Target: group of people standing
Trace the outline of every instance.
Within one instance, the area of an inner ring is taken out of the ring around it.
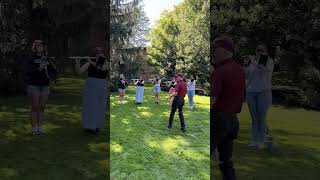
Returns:
[[[101,47],[96,47],[96,56],[92,61],[89,57],[86,63],[80,65],[80,59],[77,59],[75,65],[76,72],[79,74],[86,72],[88,73],[83,93],[83,107],[81,119],[82,128],[91,133],[97,134],[99,130],[105,128],[105,121],[107,94],[107,85],[106,78],[108,74],[109,64],[105,56]],[[32,129],[31,131],[33,135],[45,135],[44,131],[42,127],[43,123],[45,109],[50,91],[49,89],[50,79],[50,73],[56,69],[54,63],[48,59],[45,43],[41,40],[34,40],[32,47],[32,53],[30,57],[27,61],[26,81],[27,80],[28,93],[31,98],[31,125]]]
[[[236,114],[241,112],[243,103],[246,97],[250,112],[252,123],[252,132],[250,145],[260,149],[264,148],[265,137],[268,131],[266,120],[267,112],[272,103],[272,82],[271,82],[274,63],[269,56],[267,45],[258,45],[256,49],[256,56],[247,56],[243,66],[235,62],[233,58],[234,49],[234,45],[231,39],[227,37],[218,37],[211,43],[213,57],[210,62],[213,68],[210,78],[210,100],[211,142],[210,149],[211,157],[214,158],[213,154],[216,153],[216,156],[219,160],[219,166],[224,180],[235,180],[236,178],[232,160],[233,146],[233,141],[237,138],[239,129],[239,122]]]
[[[195,105],[194,100],[196,85],[196,80],[191,76],[187,83],[187,91],[189,107],[190,109],[195,110]],[[145,82],[142,76],[140,76],[140,78],[133,83],[136,87],[136,93],[135,100],[136,104],[140,104],[143,102],[144,92],[144,88]],[[126,90],[128,86],[128,84],[126,80],[125,79],[123,74],[121,74],[120,77],[118,84],[119,100],[120,104],[124,104],[124,98]],[[161,83],[161,79],[158,77],[152,81],[153,87],[154,101],[157,105],[158,104],[160,103]],[[172,78],[171,83],[169,86],[169,95],[173,95],[176,85],[177,85],[176,76]],[[171,107],[173,99],[171,96],[168,100]],[[184,78],[183,79],[186,81]]]
[[[170,129],[172,127],[174,115],[177,110],[179,111],[179,115],[181,126],[181,131],[186,132],[185,122],[183,114],[184,98],[188,94],[189,109],[195,110],[195,106],[194,99],[195,94],[196,80],[191,76],[189,80],[187,81],[182,73],[177,73],[172,79],[170,86],[169,92],[168,101],[170,105],[171,111],[167,127]],[[141,75],[140,78],[134,83],[136,86],[136,90],[135,103],[140,105],[143,101],[144,93],[144,89],[145,81]],[[152,83],[153,85],[154,100],[156,104],[160,104],[161,81],[159,77],[154,79]],[[119,92],[120,104],[123,104],[124,97],[126,89],[128,84],[125,80],[123,75],[121,75],[119,80],[118,87]]]

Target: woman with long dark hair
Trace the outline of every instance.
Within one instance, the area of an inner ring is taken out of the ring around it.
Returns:
[[[76,71],[81,74],[87,71],[88,73],[88,77],[86,81],[85,86],[83,93],[83,100],[82,123],[82,128],[89,132],[97,134],[99,130],[105,128],[106,122],[106,113],[107,91],[107,81],[106,79],[108,74],[109,66],[110,66],[102,51],[102,48],[98,47],[96,49],[96,59],[92,61],[92,60],[88,59],[86,63],[81,66],[80,64],[80,60],[76,60]]]

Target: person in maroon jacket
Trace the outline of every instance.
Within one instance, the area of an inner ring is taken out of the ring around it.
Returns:
[[[233,141],[237,138],[239,129],[239,123],[236,115],[241,112],[243,101],[244,103],[245,77],[244,69],[232,59],[234,50],[234,48],[232,40],[226,37],[218,37],[213,42],[213,57],[215,69],[211,75],[210,81],[210,110],[211,132],[211,156],[216,148],[219,155],[219,166],[224,180],[235,180],[236,178],[232,160],[233,146]]]
[[[186,132],[186,130],[184,118],[183,114],[184,98],[186,96],[187,92],[187,88],[186,81],[182,73],[178,73],[175,77],[177,84],[175,88],[175,92],[174,93],[170,95],[168,99],[174,97],[172,104],[170,116],[168,126],[166,126],[170,129],[172,126],[174,115],[177,109],[179,110],[179,115],[181,126],[181,128],[182,132]]]

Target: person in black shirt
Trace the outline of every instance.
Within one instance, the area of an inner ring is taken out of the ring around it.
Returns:
[[[140,78],[136,83],[135,83],[137,87],[136,88],[136,102],[137,104],[141,104],[143,100],[144,92],[144,81],[141,75]]]
[[[80,66],[80,60],[76,60],[76,70],[79,74],[83,73],[87,71],[88,73],[88,77],[86,81],[85,86],[83,93],[83,101],[82,122],[82,128],[89,132],[96,134],[98,133],[99,129],[105,128],[106,118],[106,113],[107,91],[107,82],[106,77],[107,79],[108,71],[110,66],[103,53],[102,52],[102,48],[98,47],[96,49],[96,60],[93,61],[89,59],[86,63]]]
[[[120,77],[120,79],[118,83],[118,87],[120,100],[120,104],[124,104],[124,98],[126,89],[128,84],[127,83],[125,80],[125,78],[123,74],[121,74]]]
[[[55,67],[53,63],[48,60],[47,55],[43,42],[40,40],[34,40],[32,48],[32,55],[29,60],[27,60],[26,82],[28,86],[28,93],[31,98],[31,117],[32,135],[44,135],[42,127],[43,118],[45,109],[47,103],[49,92],[50,74],[49,72],[55,71]]]

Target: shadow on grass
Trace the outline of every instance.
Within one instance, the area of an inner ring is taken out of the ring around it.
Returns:
[[[129,91],[126,98],[127,102],[123,105],[119,105],[117,94],[113,93],[111,99],[112,104],[111,115],[111,160],[112,166],[111,175],[117,179],[137,179],[141,178],[150,179],[190,179],[194,178],[201,179],[209,179],[209,113],[208,108],[203,108],[199,107],[197,111],[193,112],[185,108],[184,112],[186,121],[187,131],[185,134],[180,131],[180,124],[178,114],[176,112],[173,128],[168,130],[166,126],[169,118],[170,109],[163,94],[161,94],[161,98],[160,105],[153,103],[153,95],[150,87],[146,91],[143,104],[139,105],[135,104],[133,90]]]
[[[61,90],[57,86],[57,92],[51,95],[49,98],[44,125],[47,135],[42,137],[38,136],[32,136],[30,131],[28,106],[26,97],[19,97],[7,100],[5,104],[5,112],[0,112],[0,123],[1,127],[0,134],[0,179],[34,180],[41,179],[57,180],[70,179],[86,179],[103,180],[109,177],[108,170],[110,166],[108,157],[109,147],[107,142],[106,131],[97,136],[84,133],[80,127],[81,105],[81,94],[77,93],[81,91],[81,80],[75,80],[68,83],[68,79],[65,79],[65,85],[70,87],[67,91]]]
[[[245,124],[240,131],[240,136],[235,144],[234,159],[238,180],[260,180],[281,179],[288,180],[286,179],[295,180],[314,180],[319,179],[320,175],[318,167],[320,163],[320,150],[317,146],[320,141],[319,134],[306,132],[304,133],[297,133],[287,130],[272,129],[271,133],[274,138],[274,148],[272,152],[269,152],[265,150],[257,150],[248,146],[250,141],[250,135],[251,131],[250,127]],[[213,179],[221,179],[217,164],[213,167],[214,174]],[[299,141],[300,137],[304,139],[304,141]],[[307,143],[306,141],[312,141]]]

